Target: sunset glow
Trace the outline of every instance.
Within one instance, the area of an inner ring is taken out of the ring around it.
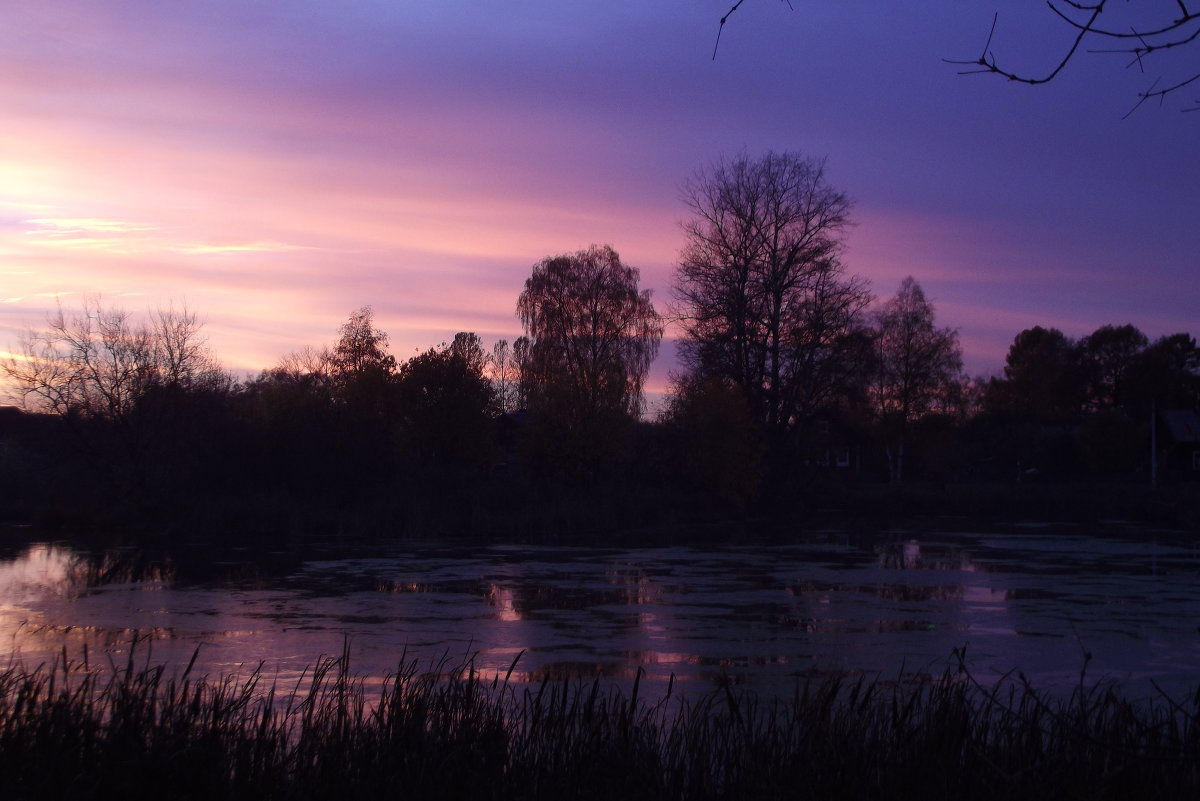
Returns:
[[[635,267],[665,312],[681,236],[680,182],[723,154],[787,149],[827,159],[828,178],[857,203],[844,261],[884,298],[910,273],[921,282],[944,324],[959,328],[969,372],[996,373],[1015,333],[1031,325],[1055,326],[1078,337],[1105,323],[1133,323],[1151,336],[1199,330],[1196,116],[1178,114],[1179,103],[1120,118],[1149,79],[1094,57],[1078,61],[1059,81],[1037,89],[957,74],[942,58],[972,56],[987,33],[996,3],[938,1],[917,12],[840,4],[747,4],[728,22],[716,61],[711,58],[717,22],[730,2],[526,4],[518,8],[468,2],[411,6],[386,3],[103,2],[5,3],[0,52],[0,349],[15,350],[19,332],[89,295],[136,312],[181,302],[201,314],[211,346],[228,369],[252,373],[305,346],[328,344],[351,310],[370,303],[400,359],[471,329],[490,342],[520,334],[514,304],[532,265],[546,256],[607,242]],[[1023,13],[1004,11],[997,41],[1014,57],[1050,61],[1061,48],[1061,32],[1050,24],[1022,32]],[[649,389],[664,389],[674,350],[664,346]]]

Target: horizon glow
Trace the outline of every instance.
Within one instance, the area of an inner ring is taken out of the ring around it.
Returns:
[[[520,335],[514,304],[532,265],[547,256],[610,243],[634,267],[665,313],[685,214],[679,184],[721,155],[776,149],[826,158],[829,180],[857,203],[844,261],[884,301],[912,274],[937,307],[939,324],[959,329],[968,373],[997,373],[1014,335],[1031,325],[1055,326],[1076,339],[1105,324],[1133,323],[1152,338],[1182,331],[1196,334],[1200,243],[1196,198],[1200,180],[1193,116],[1149,108],[1119,120],[1143,80],[1095,57],[1079,59],[1056,83],[1035,89],[958,75],[940,59],[973,52],[991,22],[992,3],[935,1],[919,15],[834,4],[745,6],[726,25],[717,61],[710,59],[715,27],[729,3],[533,5],[516,10],[463,1],[416,8],[364,2],[349,9],[315,1],[261,8],[227,0],[199,4],[72,0],[49,7],[5,1],[8,24],[0,34],[0,350],[14,351],[19,332],[90,294],[135,313],[181,303],[200,314],[213,351],[230,370],[253,374],[299,348],[329,344],[351,311],[370,304],[400,360],[470,330],[491,342]],[[1049,57],[1061,32],[1050,26],[1016,35],[1022,17],[1004,10],[1001,31],[1014,57]],[[665,342],[647,389],[665,392],[675,349]]]

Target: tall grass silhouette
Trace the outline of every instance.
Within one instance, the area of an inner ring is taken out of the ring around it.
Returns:
[[[123,665],[60,656],[31,670],[15,663],[0,673],[0,798],[306,799],[325,798],[501,799],[733,799],[742,798],[931,799],[1200,798],[1200,692],[1184,702],[1161,695],[1152,701],[1128,701],[1115,686],[1081,684],[1068,696],[1041,693],[1018,677],[984,687],[959,665],[935,679],[911,684],[845,677],[800,681],[790,699],[769,701],[726,687],[694,696],[670,689],[652,703],[639,696],[640,674],[629,694],[597,681],[513,682],[510,675],[484,678],[469,661],[426,664],[404,658],[380,688],[353,674],[348,653],[321,659],[286,688],[259,667],[241,678],[195,676],[193,663],[172,675],[162,666],[136,665],[132,652]]]

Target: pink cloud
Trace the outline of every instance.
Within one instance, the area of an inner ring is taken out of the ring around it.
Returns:
[[[677,196],[678,181],[721,154],[772,147],[828,155],[832,179],[851,188],[859,205],[845,260],[885,297],[911,273],[935,300],[942,323],[960,328],[969,363],[988,370],[1018,331],[1031,324],[1056,325],[1077,334],[1130,317],[1147,331],[1193,326],[1195,253],[1193,140],[1161,125],[1053,122],[1070,91],[1030,96],[965,84],[927,51],[904,50],[911,38],[923,48],[947,47],[976,25],[953,4],[902,19],[832,7],[802,17],[766,7],[738,20],[737,40],[715,65],[708,57],[714,18],[665,6],[480,8],[458,17],[450,6],[391,7],[298,2],[278,6],[216,1],[204,4],[78,2],[17,5],[0,28],[0,101],[6,112],[0,157],[0,338],[41,317],[59,294],[99,292],[146,308],[182,298],[208,319],[212,345],[231,366],[264,367],[295,347],[328,342],[351,310],[371,302],[400,354],[431,346],[464,329],[495,337],[519,334],[512,307],[534,261],[596,243],[613,244],[665,309],[685,211]],[[671,368],[666,350],[655,375]]]

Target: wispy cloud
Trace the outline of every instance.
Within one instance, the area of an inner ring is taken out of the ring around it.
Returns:
[[[154,230],[154,226],[145,225],[110,219],[87,217],[81,218],[33,218],[25,221],[37,227],[33,234],[44,233],[48,235],[62,234],[67,235],[84,232],[122,233]]]
[[[859,203],[845,258],[885,298],[913,274],[937,304],[939,321],[958,328],[985,368],[999,358],[1017,331],[1031,324],[1057,324],[1081,335],[1098,323],[1133,320],[1144,328],[1192,325],[1198,228],[1190,223],[1200,166],[1188,126],[1150,115],[1123,124],[1098,118],[1081,130],[1070,98],[1055,87],[1033,94],[958,78],[933,56],[952,54],[981,24],[961,3],[936,0],[925,15],[872,14],[837,3],[815,18],[763,8],[739,21],[735,45],[710,60],[713,17],[678,4],[530,4],[519,12],[486,4],[331,4],[323,0],[295,0],[268,12],[243,2],[137,3],[138,13],[98,0],[11,4],[0,32],[0,106],[6,110],[0,168],[0,344],[17,318],[39,319],[56,296],[99,292],[145,306],[184,294],[210,317],[213,346],[232,363],[261,367],[294,347],[334,336],[346,313],[369,301],[403,354],[427,347],[464,328],[511,337],[516,296],[537,259],[598,243],[612,243],[665,305],[681,238],[678,181],[722,154],[789,149],[828,157],[830,179]]]
[[[253,241],[223,244],[200,243],[175,246],[169,249],[175,252],[187,255],[221,255],[255,253],[272,253],[314,249],[309,246],[288,244],[275,241]]]
[[[310,246],[293,244],[268,239],[224,242],[208,242],[200,241],[176,243],[177,236],[156,225],[102,217],[40,217],[23,220],[30,227],[24,234],[38,245],[76,250],[101,251],[123,255],[135,253],[161,252],[188,255],[227,255],[261,253],[278,253],[314,249]]]
[[[153,226],[114,219],[94,217],[46,217],[26,219],[25,223],[33,227],[24,233],[36,243],[45,246],[78,250],[110,252],[117,254],[129,254],[145,250],[152,243],[147,234],[157,229]]]

